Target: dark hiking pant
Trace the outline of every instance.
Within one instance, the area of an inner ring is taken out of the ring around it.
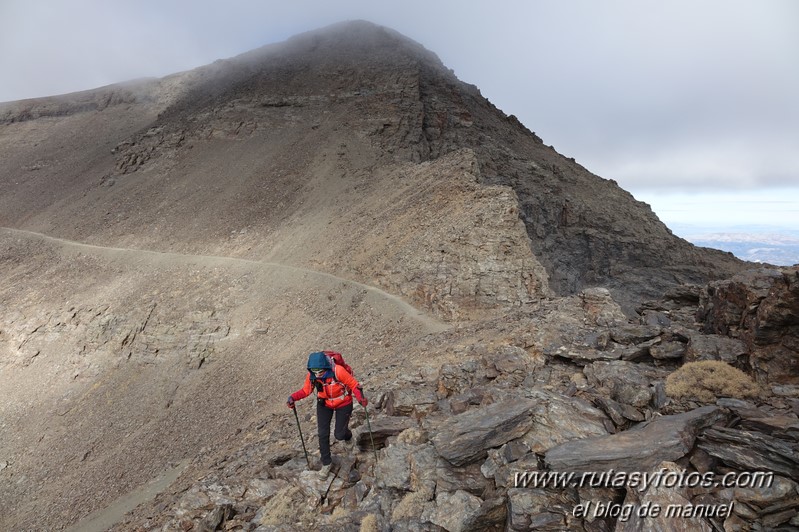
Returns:
[[[332,419],[335,413],[335,428],[334,433],[336,440],[340,440],[349,441],[352,437],[352,433],[348,426],[353,409],[353,405],[351,404],[334,410],[325,406],[323,401],[317,401],[317,416],[319,445],[322,464],[327,465],[332,462],[330,447],[330,428]]]

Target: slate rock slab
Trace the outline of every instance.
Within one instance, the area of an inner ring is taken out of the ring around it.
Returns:
[[[715,428],[706,430],[699,442],[699,448],[730,465],[747,471],[758,470],[772,471],[790,478],[799,478],[799,448],[797,444],[760,433],[729,428]]]
[[[388,438],[392,436],[396,436],[407,429],[416,428],[419,426],[418,422],[413,418],[401,416],[384,416],[371,420],[371,435],[366,425],[359,426],[353,433],[353,437],[355,437],[357,446],[362,450],[371,450],[372,439],[376,448],[379,449],[384,447]]]
[[[644,373],[639,364],[619,360],[607,362],[596,362],[584,368],[584,373],[592,385],[607,390],[614,401],[636,407],[644,407],[648,405],[652,396],[649,379]]]
[[[724,416],[723,411],[715,406],[706,406],[686,413],[655,418],[652,422],[612,435],[569,441],[550,449],[545,456],[545,462],[552,470],[584,472],[613,470],[631,472],[649,471],[664,461],[676,461],[691,452],[700,429],[708,427]]]
[[[528,393],[530,398],[534,400],[533,425],[531,429],[522,439],[533,452],[542,453],[553,447],[566,441],[580,439],[593,436],[605,436],[609,431],[606,425],[612,425],[606,415],[588,402],[578,397],[569,397],[553,391],[538,389],[534,389]]]
[[[536,402],[530,399],[521,398],[501,401],[457,415],[443,422],[439,427],[438,433],[431,439],[439,455],[455,466],[463,465],[485,457],[488,449],[500,446],[525,434],[533,425],[533,412]]]

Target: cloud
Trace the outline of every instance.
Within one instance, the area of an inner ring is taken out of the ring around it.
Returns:
[[[663,222],[674,229],[690,227],[694,229],[708,230],[712,229],[728,231],[737,227],[756,227],[796,231],[799,226],[799,192],[794,188],[772,188],[774,189],[750,190],[745,192],[720,190],[712,191],[656,191],[646,190],[633,192],[637,200],[647,202]]]
[[[691,190],[743,189],[761,187],[786,187],[799,186],[799,153],[791,147],[799,140],[792,134],[776,131],[769,135],[750,137],[736,133],[732,135],[722,132],[714,136],[689,134],[667,139],[660,143],[641,143],[633,148],[621,148],[597,156],[593,165],[578,160],[592,171],[604,177],[615,179],[629,189],[654,189],[683,188]]]
[[[362,18],[394,28],[432,50],[464,81],[477,85],[486,97],[508,114],[513,114],[555,148],[603,177],[615,179],[624,187],[765,187],[799,182],[796,148],[799,143],[799,35],[794,26],[799,17],[799,3],[792,0],[749,1],[741,0],[644,0],[500,1],[491,3],[448,0],[393,3],[360,0],[271,2],[239,0],[223,2],[196,0],[109,2],[97,0],[51,1],[3,0],[0,4],[0,69],[4,80],[0,87],[0,101],[76,91],[144,76],[161,76],[196,67],[341,20]]]

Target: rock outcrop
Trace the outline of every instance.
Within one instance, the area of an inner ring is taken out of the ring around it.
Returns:
[[[558,299],[504,329],[485,329],[485,325],[464,331],[470,340],[461,346],[440,345],[458,360],[434,367],[427,364],[405,369],[382,394],[404,399],[382,400],[373,409],[371,425],[378,450],[375,458],[363,415],[356,410],[358,449],[353,459],[334,448],[342,479],[322,484],[311,482],[296,443],[277,464],[259,468],[256,480],[248,476],[273,450],[280,431],[262,433],[257,442],[225,458],[217,472],[194,483],[192,488],[165,506],[158,526],[192,528],[233,508],[231,523],[255,530],[280,530],[276,525],[401,530],[671,530],[788,529],[799,524],[799,487],[794,480],[799,473],[799,401],[769,394],[752,401],[722,398],[707,406],[660,397],[657,384],[679,364],[647,356],[634,361],[595,362],[588,365],[560,356],[551,336],[529,336],[529,328],[568,312],[575,321],[560,331],[580,338],[580,328],[595,313],[576,296],[570,303]],[[615,323],[607,335],[632,347],[679,336],[685,344],[704,336],[696,322],[689,334],[685,323],[649,328],[642,313],[638,323]],[[625,364],[607,375],[634,372],[637,378],[624,384],[652,391],[645,399],[623,393],[612,401],[601,391],[606,379],[596,378],[594,364]],[[690,315],[674,299],[647,305],[673,308],[665,312],[674,317]],[[253,495],[220,497],[219,493],[243,493],[243,484],[273,487]],[[333,488],[323,505],[319,499],[329,483]],[[422,390],[415,406],[408,389]],[[294,511],[290,517],[279,510],[289,503]],[[297,476],[299,483],[275,484]],[[681,301],[697,310],[698,300]],[[554,354],[541,356],[545,344]],[[289,424],[276,417],[267,423]],[[509,342],[493,346],[487,339]]]
[[[703,291],[699,319],[703,324],[704,331],[733,338],[745,345],[748,358],[745,362],[752,368],[759,382],[772,385],[799,385],[799,268],[753,270],[734,276],[729,280],[712,283]],[[735,358],[741,357],[743,349],[726,350]]]
[[[797,389],[795,379],[796,271],[729,276],[746,266],[728,254],[694,247],[671,234],[646,205],[556,151],[445,68],[434,54],[396,33],[361,21],[339,25],[175,76],[0,106],[0,327],[0,492],[0,530],[80,528],[91,515],[117,522],[115,530],[326,530],[555,530],[661,526],[656,515],[625,519],[612,506],[701,505],[717,513],[681,517],[697,528],[796,526]],[[306,353],[325,347],[344,351],[372,402],[354,412],[355,450],[335,444],[336,472],[327,482],[315,475],[315,411],[302,402],[294,420],[282,401],[302,383]],[[584,485],[552,484],[551,467],[618,467],[610,455],[586,452],[611,448],[646,474],[679,468],[689,474],[772,473],[770,486],[633,487],[601,476]],[[665,381],[686,363],[711,360],[757,375],[763,394],[743,401],[721,385],[712,400],[668,397]],[[735,509],[720,515],[732,497]],[[171,485],[158,485],[166,471]]]
[[[554,471],[572,471],[582,473],[587,473],[610,470],[622,472],[631,472],[652,471],[661,461],[676,461],[687,455],[694,447],[696,438],[700,431],[712,425],[722,418],[718,409],[712,406],[706,406],[686,413],[660,417],[644,425],[609,436],[589,438],[564,443],[547,451],[545,457],[546,464]]]

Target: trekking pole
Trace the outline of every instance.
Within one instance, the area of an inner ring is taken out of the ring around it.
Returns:
[[[295,418],[297,425],[301,441],[305,456],[307,464],[309,469],[311,469],[311,466],[307,451],[304,440],[299,419],[295,405],[292,409],[294,412]]]
[[[369,431],[371,444],[375,457],[375,462],[376,464],[378,460],[377,451],[374,443],[373,436],[370,421],[368,413],[368,409],[364,404],[364,408],[366,415],[367,426]]]
[[[338,475],[341,470],[342,465],[339,465],[339,466],[336,470],[334,475],[333,478],[328,486],[327,490],[325,492],[322,496],[320,502],[320,504],[324,504],[325,500],[327,497],[329,493],[333,483],[334,483]]]

